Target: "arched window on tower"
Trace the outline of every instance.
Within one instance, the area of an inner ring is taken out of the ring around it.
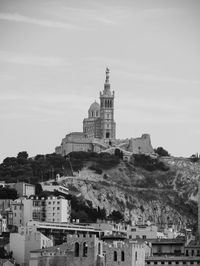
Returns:
[[[121,251],[121,261],[125,261],[125,256],[124,251]]]
[[[112,99],[110,102],[110,106],[112,109]]]
[[[98,111],[96,111],[96,117],[98,117]]]
[[[83,257],[87,257],[88,247],[86,242],[84,242],[83,245]]]
[[[135,261],[137,261],[137,250],[135,253]]]
[[[98,253],[100,256],[101,252],[101,243],[98,243]]]
[[[117,261],[117,251],[114,251],[114,259],[113,257],[114,261]]]
[[[75,257],[79,257],[79,243],[77,241],[75,244]]]

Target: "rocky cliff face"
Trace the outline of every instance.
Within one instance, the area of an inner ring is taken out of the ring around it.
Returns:
[[[73,187],[80,191],[85,200],[91,201],[94,207],[98,207],[105,208],[107,215],[114,210],[118,210],[123,213],[126,220],[136,220],[151,221],[156,223],[163,227],[168,224],[172,224],[176,225],[178,229],[182,229],[186,226],[194,226],[197,222],[197,182],[199,178],[200,170],[200,163],[192,163],[189,159],[169,157],[160,159],[170,168],[166,171],[154,171],[150,172],[140,167],[136,167],[133,160],[128,163],[121,161],[117,167],[103,171],[102,175],[98,175],[86,168],[80,172],[78,177],[68,178],[64,181],[65,185],[71,188]]]

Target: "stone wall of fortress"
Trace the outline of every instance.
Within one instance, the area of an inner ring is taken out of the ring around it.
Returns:
[[[137,154],[141,153],[142,154],[150,154],[154,153],[153,146],[152,148],[150,136],[149,134],[143,134],[141,138],[131,138],[129,141],[128,151],[133,152],[131,153]]]
[[[87,138],[81,135],[77,134],[69,133],[62,141],[61,146],[59,146],[55,148],[55,152],[64,156],[74,151],[85,151],[85,152],[89,151],[96,152],[98,153],[111,147],[102,139],[91,138]],[[118,147],[124,149],[124,151],[127,151],[136,154],[150,154],[154,153],[153,146],[152,148],[150,136],[149,134],[143,134],[142,137],[138,138],[134,138],[123,140],[116,140],[116,144],[114,143],[113,142],[113,147]]]

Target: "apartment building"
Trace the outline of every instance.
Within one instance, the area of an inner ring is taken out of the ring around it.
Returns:
[[[65,223],[70,222],[71,207],[70,202],[62,197],[55,197],[51,196],[53,197],[48,197],[46,201],[46,222],[56,222],[58,223],[67,222]]]
[[[20,198],[19,198],[11,202],[11,210],[13,213],[13,225],[18,226],[24,226],[30,221],[35,220],[33,221],[38,221],[55,222],[59,223],[63,222],[68,223],[70,222],[71,206],[69,201],[64,198],[60,196],[59,197],[55,197],[39,198],[35,196],[32,196],[28,199],[24,197]]]

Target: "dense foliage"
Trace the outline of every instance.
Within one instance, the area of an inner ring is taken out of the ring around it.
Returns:
[[[43,181],[53,178],[55,178],[56,174],[60,174],[63,175],[69,168],[70,170],[69,162],[63,157],[54,153],[45,155],[38,155],[33,158],[28,158],[28,155],[26,151],[18,153],[17,157],[6,157],[0,165],[0,181],[13,182],[21,181],[33,183],[37,183]]]
[[[29,182],[35,184],[39,182],[44,181],[55,178],[56,174],[65,175],[72,175],[73,171],[78,171],[82,169],[87,161],[91,161],[93,164],[93,170],[97,171],[98,173],[102,173],[102,169],[109,169],[117,165],[120,160],[118,156],[112,155],[108,153],[102,153],[98,154],[93,152],[72,152],[67,156],[63,157],[55,153],[43,155],[37,155],[33,158],[29,158],[27,151],[23,151],[18,153],[17,157],[6,157],[0,165],[0,181],[13,182]]]
[[[159,147],[155,149],[154,148],[155,153],[156,153],[160,156],[170,156],[170,155],[167,150],[166,151],[163,147]]]
[[[116,222],[120,222],[124,220],[124,216],[118,211],[113,210],[108,217],[109,219]]]
[[[17,192],[16,190],[11,188],[6,188],[7,187],[3,188],[0,188],[0,199],[13,199],[13,200],[17,198]]]
[[[67,156],[71,159],[70,160],[73,170],[78,171],[76,170],[81,170],[83,167],[85,162],[91,161],[93,163],[91,167],[91,169],[96,171],[99,172],[104,169],[109,169],[118,165],[120,161],[120,159],[118,156],[107,153],[98,153],[100,154],[93,152],[72,152]]]
[[[140,167],[143,168],[148,171],[153,171],[157,170],[164,171],[168,171],[169,169],[164,163],[160,161],[156,158],[151,158],[150,156],[142,154],[136,154],[132,157],[134,157],[134,164],[136,167]]]
[[[199,161],[199,157],[198,154],[194,154],[190,157],[190,161],[194,163],[198,162]]]

